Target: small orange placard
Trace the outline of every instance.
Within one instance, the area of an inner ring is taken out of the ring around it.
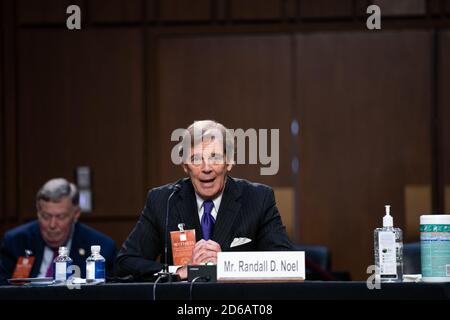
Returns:
[[[174,265],[179,266],[188,264],[192,259],[193,251],[196,241],[195,233],[195,229],[190,230],[176,231],[170,232]]]
[[[15,270],[12,277],[14,279],[24,278],[28,278],[30,274],[35,258],[34,256],[26,257],[20,256],[16,264]]]

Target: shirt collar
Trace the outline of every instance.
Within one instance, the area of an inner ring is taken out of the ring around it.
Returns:
[[[214,207],[218,213],[223,195],[223,189],[222,192],[214,199],[212,199],[213,203],[214,203]],[[196,197],[197,205],[198,210],[200,211],[202,208],[203,204],[205,200],[200,197],[197,193],[195,193]]]

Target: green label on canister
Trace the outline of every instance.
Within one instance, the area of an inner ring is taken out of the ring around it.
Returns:
[[[421,239],[421,254],[422,276],[427,278],[434,277],[450,277],[450,225],[446,224],[425,224],[420,225]]]

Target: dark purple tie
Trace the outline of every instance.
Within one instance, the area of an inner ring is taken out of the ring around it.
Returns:
[[[46,277],[54,277],[54,262],[53,262],[56,257],[57,257],[58,253],[58,249],[56,248],[51,250],[53,250],[53,256],[50,265],[49,265],[46,273]]]
[[[208,240],[210,239],[213,232],[214,225],[215,221],[214,217],[211,214],[212,209],[214,206],[214,204],[212,200],[208,200],[203,203],[204,212],[201,221],[202,230],[203,234],[203,239]]]

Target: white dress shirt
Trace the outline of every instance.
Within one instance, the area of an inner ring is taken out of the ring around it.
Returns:
[[[46,275],[48,268],[53,261],[53,249],[47,246],[45,246],[42,260],[39,272],[38,277],[46,277]],[[68,241],[67,242],[66,246],[68,250],[68,254],[70,257],[70,253],[72,241],[73,230],[72,229],[71,235]]]

